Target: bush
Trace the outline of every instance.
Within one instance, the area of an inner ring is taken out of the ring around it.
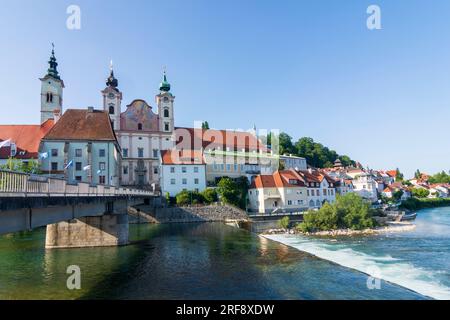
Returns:
[[[421,198],[421,199],[417,198],[412,198],[408,199],[402,203],[401,208],[406,209],[412,211],[414,211],[426,208],[432,208],[437,207],[450,206],[450,198],[434,198],[430,199],[426,198],[425,199]]]
[[[183,206],[191,204],[200,204],[204,203],[204,199],[202,195],[202,194],[199,193],[194,191],[182,191],[176,195],[176,204],[179,206]]]
[[[304,216],[304,221],[298,225],[299,230],[303,232],[309,232],[324,231],[348,228],[356,230],[360,230],[375,227],[375,222],[373,218],[374,210],[370,209],[370,204],[358,195],[354,193],[350,193],[343,196],[338,196],[336,202],[333,204],[325,203],[322,208],[317,211],[308,211]]]
[[[278,224],[279,228],[283,229],[287,229],[289,227],[290,221],[289,217],[287,216],[286,216],[282,218],[278,221]]]
[[[218,201],[218,197],[216,189],[211,188],[207,188],[201,193],[203,197],[205,204],[210,204]]]

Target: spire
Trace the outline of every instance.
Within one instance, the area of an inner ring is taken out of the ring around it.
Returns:
[[[171,87],[167,80],[166,72],[166,68],[164,67],[163,77],[163,81],[160,84],[160,91],[165,92],[169,92]]]
[[[54,52],[54,43],[52,43],[52,53],[50,59],[48,63],[49,63],[48,75],[56,79],[60,80],[60,78],[57,69],[58,63],[56,62],[56,58]]]
[[[110,64],[110,75],[107,79],[106,85],[109,87],[110,86],[114,88],[117,88],[118,86],[118,81],[114,76],[113,66],[113,62],[111,59]]]

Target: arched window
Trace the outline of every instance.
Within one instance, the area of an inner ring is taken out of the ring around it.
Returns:
[[[316,201],[316,206],[319,207],[321,206],[321,204],[319,200]]]
[[[115,112],[114,111],[114,107],[115,106],[111,105],[109,107],[109,114],[114,114]]]
[[[168,97],[164,97],[163,101],[164,99],[164,102],[169,102],[169,98]]]
[[[142,130],[142,124],[140,123],[138,123],[138,130]]]
[[[46,96],[46,102],[48,103],[52,103],[53,101],[53,94],[51,93],[47,93]]]
[[[312,200],[310,200],[309,205],[309,207],[312,207],[310,208],[314,207],[314,201]]]
[[[164,117],[168,118],[169,116],[169,110],[168,109],[164,109]]]

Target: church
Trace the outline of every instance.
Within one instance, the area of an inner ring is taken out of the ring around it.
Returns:
[[[120,178],[120,184],[126,186],[134,186],[146,189],[158,189],[160,178],[160,155],[161,151],[173,148],[175,144],[172,138],[174,130],[174,102],[175,98],[170,91],[171,87],[164,71],[163,80],[159,87],[159,93],[154,97],[157,108],[156,113],[151,105],[142,99],[136,99],[126,106],[125,112],[121,112],[122,94],[118,87],[118,79],[115,78],[113,69],[111,65],[110,74],[106,82],[106,88],[101,92],[103,97],[103,108],[109,115],[122,151],[122,158]]]

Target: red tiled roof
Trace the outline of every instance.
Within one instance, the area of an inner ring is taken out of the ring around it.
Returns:
[[[384,172],[391,177],[394,177],[395,179],[397,172],[396,170],[395,170],[391,170]]]
[[[110,120],[109,116],[106,111],[96,110],[91,111],[84,109],[68,109],[62,116],[48,133],[44,137],[45,140],[77,140],[110,141],[117,141]]]
[[[249,151],[257,150],[258,151],[268,152],[267,148],[259,139],[249,132],[225,130],[221,130],[207,129],[209,130],[179,127],[175,129],[177,148],[180,149],[198,149],[202,148],[207,149],[217,149],[220,147],[222,151],[226,151],[227,147],[232,151],[242,151],[242,149]]]
[[[15,158],[22,159],[37,159],[40,141],[49,131],[54,126],[54,122],[51,118],[40,125],[0,125],[0,142],[11,139],[11,142],[16,144],[17,150]],[[11,151],[10,146],[6,146],[0,149],[0,159],[6,159],[10,157]]]
[[[197,164],[205,164],[204,158],[201,151],[195,150],[181,150],[183,151],[175,150],[163,150],[161,152],[162,164],[165,165]]]

